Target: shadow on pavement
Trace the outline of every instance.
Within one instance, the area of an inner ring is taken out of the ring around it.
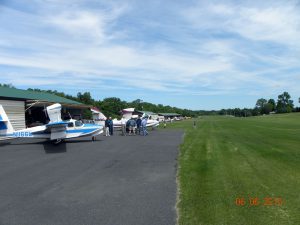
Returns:
[[[43,142],[43,144],[44,150],[46,154],[60,153],[64,153],[68,151],[67,150],[66,144],[67,143],[63,142],[59,144],[54,144],[50,142]]]
[[[65,143],[79,143],[84,142],[82,143],[87,142],[98,142],[103,140],[98,140],[96,139],[95,141],[89,140],[65,140]]]
[[[0,143],[0,147],[12,144],[8,141],[1,141]]]

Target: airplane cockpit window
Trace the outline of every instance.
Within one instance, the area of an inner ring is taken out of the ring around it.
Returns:
[[[68,123],[68,127],[74,127],[74,126],[73,122],[69,122],[71,123]]]
[[[80,121],[75,121],[75,126],[78,127],[82,126],[84,124]]]

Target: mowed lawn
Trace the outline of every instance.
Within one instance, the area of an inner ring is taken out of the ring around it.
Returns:
[[[222,116],[216,116],[204,117],[197,119],[197,127],[193,129],[193,120],[174,123],[169,127],[180,127],[186,130],[184,142],[181,146],[181,151],[179,159],[179,201],[177,206],[179,210],[179,225],[247,225],[251,224],[260,225],[284,225],[291,224],[295,225],[300,224],[300,113],[265,116],[246,118],[237,118]]]

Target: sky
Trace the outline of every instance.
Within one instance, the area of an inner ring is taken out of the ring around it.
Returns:
[[[275,99],[285,91],[289,92],[297,107],[300,94],[300,1],[286,0],[245,0],[241,1],[187,0],[114,0],[110,1],[94,0],[0,0],[0,83],[9,83],[20,89],[35,88],[56,90],[75,95],[79,92],[89,91],[94,99],[99,100],[108,97],[117,97],[127,101],[138,99],[148,102],[198,110],[203,109],[208,110],[241,107],[253,108],[258,98]]]

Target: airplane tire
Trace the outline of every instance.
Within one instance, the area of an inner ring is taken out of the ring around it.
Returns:
[[[94,136],[92,136],[92,141],[96,141],[96,137]]]
[[[54,143],[52,144],[56,145],[60,144],[63,140],[62,139],[58,139],[52,142]]]

